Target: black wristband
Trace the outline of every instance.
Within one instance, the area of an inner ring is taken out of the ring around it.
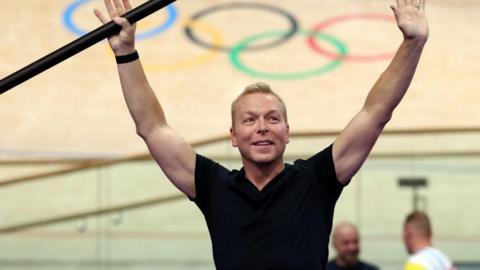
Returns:
[[[136,60],[139,59],[139,55],[137,51],[133,51],[135,52],[126,55],[116,56],[115,55],[116,63],[118,64],[122,64],[131,62]]]

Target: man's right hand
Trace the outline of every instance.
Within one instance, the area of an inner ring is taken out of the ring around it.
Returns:
[[[109,16],[114,22],[122,27],[122,30],[117,34],[112,36],[108,39],[111,47],[117,57],[118,56],[129,54],[135,51],[135,24],[131,25],[126,19],[120,16],[124,15],[128,11],[133,10],[129,0],[104,0],[105,6],[107,10]],[[101,23],[105,24],[109,22],[100,10],[94,8],[94,13]]]

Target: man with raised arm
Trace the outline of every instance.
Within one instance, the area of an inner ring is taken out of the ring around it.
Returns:
[[[108,39],[116,56],[122,89],[129,110],[136,125],[137,132],[145,141],[153,157],[171,182],[197,204],[204,216],[211,236],[215,266],[219,269],[324,269],[328,256],[328,245],[335,204],[343,188],[361,167],[381,132],[408,88],[413,76],[428,35],[428,27],[424,12],[424,0],[416,1],[397,0],[397,5],[392,8],[404,39],[393,60],[369,93],[363,106],[331,145],[306,160],[298,160],[293,164],[284,164],[283,154],[289,139],[289,126],[284,102],[264,82],[250,85],[232,103],[232,125],[230,130],[232,146],[238,147],[243,164],[243,169],[230,171],[221,165],[198,154],[183,138],[170,128],[163,111],[148,82],[134,46],[135,27],[119,16],[133,8],[127,0],[104,0],[110,18],[123,27],[120,33]],[[96,9],[95,14],[103,24],[109,20]]]

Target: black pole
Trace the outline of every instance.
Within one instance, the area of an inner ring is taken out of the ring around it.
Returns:
[[[10,75],[0,81],[0,94],[1,94],[31,78],[61,62],[78,53],[120,31],[121,27],[112,21],[103,25],[79,38],[74,41],[51,53]],[[177,0],[151,0],[124,14],[123,16],[132,24],[176,1]]]

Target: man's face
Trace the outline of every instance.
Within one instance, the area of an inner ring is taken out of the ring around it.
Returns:
[[[237,101],[234,117],[235,118],[234,125],[231,129],[231,134],[232,146],[239,148],[244,163],[252,163],[258,165],[262,165],[271,164],[277,162],[283,162],[283,155],[286,145],[289,141],[289,130],[288,125],[282,114],[282,106],[279,100],[275,97],[271,95],[262,93],[253,93],[242,97]]]
[[[413,253],[412,241],[413,239],[414,229],[412,225],[410,224],[406,224],[403,229],[403,237],[404,243],[408,253],[411,254]]]
[[[358,260],[358,256],[360,251],[359,242],[359,238],[357,230],[349,227],[345,227],[337,233],[333,242],[334,247],[337,252],[337,258],[348,266],[353,266],[357,264]]]

